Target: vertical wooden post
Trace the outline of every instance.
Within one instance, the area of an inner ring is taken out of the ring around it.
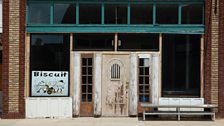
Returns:
[[[73,57],[75,58],[73,59],[74,65],[74,69],[73,73],[74,71],[73,79],[74,77],[74,81],[73,85],[74,83],[73,92],[74,92],[73,95],[73,115],[75,116],[79,116],[80,112],[80,96],[81,82],[80,84],[81,80],[80,74],[81,72],[81,57],[80,53],[74,53]]]
[[[162,56],[163,42],[162,38],[163,39],[162,37],[162,33],[160,33],[159,38],[159,49],[160,55],[159,53],[160,58],[159,61],[160,59],[159,70],[158,68],[159,75],[158,73],[159,77],[158,78],[159,80],[158,85],[159,83],[158,90],[160,92],[158,97],[161,97],[162,95],[162,58],[163,54]]]
[[[118,35],[119,34],[115,33],[114,44],[114,50],[116,53],[118,46]]]
[[[73,79],[74,73],[74,67],[73,52],[73,35],[74,34],[70,33],[70,70],[69,68],[70,72],[70,96],[73,96],[73,90],[74,84],[73,86],[74,81],[74,77]]]
[[[26,42],[25,47],[25,86],[24,90],[25,88],[25,94],[24,92],[25,96],[25,97],[29,97],[30,93],[30,35],[28,32],[26,35],[25,44]]]
[[[100,116],[102,114],[102,110],[101,95],[102,95],[101,91],[102,85],[101,86],[102,80],[102,75],[101,77],[102,73],[101,75],[102,71],[102,54],[100,53],[96,53],[95,56],[94,69],[95,67],[94,72],[94,85],[95,83],[94,90],[94,116]]]
[[[200,86],[201,84],[200,93],[200,97],[204,97],[203,94],[204,96],[203,90],[204,92],[204,35],[202,35],[201,38],[201,47],[200,51],[201,49],[200,53],[201,51],[200,56],[201,57],[200,61],[201,59],[200,64],[201,69],[199,70],[201,70],[200,75],[200,81],[201,79],[200,83],[201,81]]]
[[[138,101],[138,90],[137,92],[138,86],[137,82],[138,78],[137,80],[138,74],[137,72],[138,68],[138,57],[136,53],[131,53],[130,58],[130,66],[129,70],[131,71],[129,71],[130,79],[129,77],[130,80],[128,88],[129,94],[129,114],[130,116],[134,116],[137,115]]]

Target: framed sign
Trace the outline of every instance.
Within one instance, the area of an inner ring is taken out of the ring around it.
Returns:
[[[68,96],[68,85],[69,87],[68,79],[69,75],[68,71],[32,71],[31,86],[31,96]]]

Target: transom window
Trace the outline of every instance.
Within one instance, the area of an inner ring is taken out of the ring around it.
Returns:
[[[129,24],[127,25],[136,24],[146,24],[150,25],[167,24],[204,24],[204,0],[198,1],[186,0],[183,2],[179,2],[175,0],[171,1],[165,0],[156,2],[151,0],[141,1],[94,1],[84,1],[80,0],[76,1],[69,0],[65,1],[45,0],[28,0],[28,10],[27,15],[28,24],[102,24],[100,25],[109,24]]]

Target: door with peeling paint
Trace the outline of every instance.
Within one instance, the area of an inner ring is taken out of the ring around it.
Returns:
[[[128,116],[128,94],[129,74],[129,55],[125,54],[127,55],[103,55],[103,74],[102,79],[103,77],[102,84],[102,115],[105,116]]]

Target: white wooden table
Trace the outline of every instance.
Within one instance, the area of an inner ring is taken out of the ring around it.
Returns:
[[[143,120],[145,120],[145,116],[148,115],[177,115],[178,117],[178,121],[180,121],[180,116],[183,115],[211,115],[213,121],[214,119],[215,121],[215,108],[219,107],[216,105],[211,104],[195,105],[164,105],[152,104],[142,103],[141,106],[143,108],[158,108],[156,109],[161,108],[176,108],[176,111],[145,111],[144,109],[143,114]],[[206,108],[210,110],[211,111],[181,111],[181,108]]]

